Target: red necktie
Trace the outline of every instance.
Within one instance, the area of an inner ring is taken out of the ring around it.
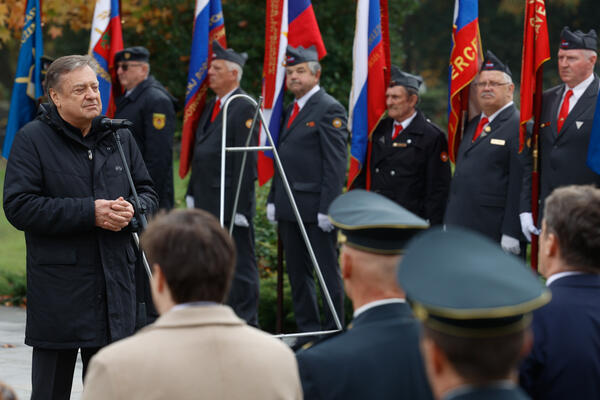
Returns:
[[[473,137],[472,142],[476,141],[482,132],[484,127],[489,121],[487,117],[482,117],[484,118],[481,118],[479,123],[476,129],[476,131]]]
[[[217,100],[213,108],[212,114],[211,117],[211,123],[214,122],[215,119],[218,114],[219,114],[220,110],[220,99],[217,99]]]
[[[403,129],[403,128],[402,124],[394,124],[394,129],[391,140],[392,139],[393,141]]]
[[[299,106],[297,102],[295,100],[294,105],[294,107],[291,115],[289,119],[287,124],[287,128],[289,128],[296,117],[299,111]]]
[[[566,93],[559,113],[557,123],[557,132],[560,132],[563,125],[568,115],[569,111],[569,100],[572,95],[573,95],[573,92],[570,88]]]

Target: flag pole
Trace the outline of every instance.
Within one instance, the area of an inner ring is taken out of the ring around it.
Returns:
[[[532,170],[532,184],[531,207],[533,220],[535,224],[538,220],[539,214],[539,142],[540,118],[542,106],[543,69],[541,64],[536,72],[536,88],[533,101],[534,122],[532,133],[532,161],[533,165]],[[536,272],[538,268],[538,235],[532,234],[531,249],[531,268]]]

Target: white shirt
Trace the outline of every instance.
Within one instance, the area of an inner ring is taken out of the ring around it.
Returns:
[[[392,131],[392,136],[394,132],[397,125],[402,125],[402,129],[400,132],[400,133],[407,128],[414,119],[415,118],[417,113],[416,114],[416,110],[411,116],[404,120],[400,122],[394,120]]]
[[[585,272],[577,271],[564,271],[566,272],[561,272],[551,275],[546,281],[546,286],[550,286],[551,283],[559,279],[567,276],[583,274]]]
[[[320,90],[320,86],[317,84],[310,90],[300,98],[295,100],[295,101],[298,105],[300,111],[310,98],[311,97]]]
[[[383,305],[398,303],[405,303],[406,301],[405,299],[399,298],[389,298],[391,299],[386,299],[378,300],[371,302],[368,303],[360,307],[354,311],[353,318],[355,318],[366,311],[372,308]]]
[[[226,94],[222,97],[220,99],[217,95],[217,99],[220,100],[220,105],[221,109],[223,108],[228,98],[232,95],[234,91],[238,89],[238,86],[231,91]]]
[[[515,102],[511,101],[505,105],[490,116],[486,116],[482,111],[481,118],[486,117],[488,118],[488,124],[486,124],[486,126],[490,124],[502,111],[509,107],[513,105],[514,103]]]
[[[568,85],[565,85],[565,90],[562,96],[560,104],[557,111],[557,117],[560,112],[564,98],[568,90],[571,89],[573,93],[569,101],[569,108],[568,112],[570,113],[573,108],[576,104],[579,99],[587,89],[594,79],[594,75],[593,72],[590,76],[573,88],[568,87]]]

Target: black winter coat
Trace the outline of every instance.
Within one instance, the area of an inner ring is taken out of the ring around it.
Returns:
[[[4,210],[8,220],[17,228],[25,232],[27,255],[27,292],[28,306],[25,344],[38,347],[56,349],[100,346],[133,334],[135,321],[135,298],[134,265],[136,257],[132,243],[130,229],[114,232],[95,227],[94,199],[115,199],[121,196],[133,203],[127,178],[111,132],[95,128],[84,138],[78,130],[61,119],[54,106],[42,105],[36,119],[23,127],[15,137],[6,171],[4,191]],[[157,197],[140,153],[129,131],[121,130],[121,139],[125,153],[140,200],[150,213],[157,208]]]

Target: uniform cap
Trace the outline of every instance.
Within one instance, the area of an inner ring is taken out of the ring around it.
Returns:
[[[391,74],[389,86],[402,86],[414,89],[418,91],[423,81],[422,77],[405,72],[404,72],[398,67],[392,64],[391,70]]]
[[[226,49],[222,47],[218,41],[212,41],[212,60],[218,59],[230,61],[235,63],[243,67],[248,57],[247,53],[238,53],[231,49]]]
[[[115,54],[115,62],[132,61],[149,62],[150,53],[145,47],[139,46],[127,48],[120,51]]]
[[[595,51],[597,50],[597,35],[595,30],[591,29],[588,33],[583,33],[580,29],[572,32],[569,27],[563,27],[560,37],[560,49],[587,49]]]
[[[495,70],[503,72],[507,74],[512,77],[512,74],[507,64],[505,64],[498,58],[495,55],[492,51],[488,50],[486,53],[486,55],[481,67],[481,71],[488,71]]]
[[[318,54],[315,46],[313,45],[307,48],[300,46],[295,48],[289,45],[288,44],[286,51],[286,65],[291,66],[302,63],[312,61],[319,61]]]

